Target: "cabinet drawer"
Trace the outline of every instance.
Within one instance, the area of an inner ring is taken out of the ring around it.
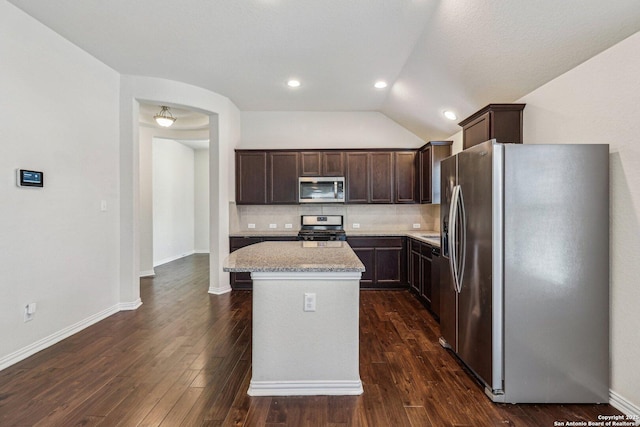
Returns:
[[[352,248],[369,247],[402,247],[403,243],[403,237],[347,237],[347,242]]]

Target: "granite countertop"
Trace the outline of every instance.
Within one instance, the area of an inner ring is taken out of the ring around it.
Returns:
[[[293,242],[262,242],[239,249],[230,254],[225,260],[223,270],[230,272],[365,272],[365,267],[351,248],[346,242],[314,242],[297,241]]]
[[[361,236],[381,237],[390,236],[400,236],[409,237],[429,244],[436,247],[440,247],[440,232],[431,230],[372,230],[361,229],[357,230],[346,230],[347,238]],[[262,231],[243,231],[231,233],[229,237],[260,237],[297,236],[299,230]],[[435,238],[429,238],[423,236],[439,236]]]

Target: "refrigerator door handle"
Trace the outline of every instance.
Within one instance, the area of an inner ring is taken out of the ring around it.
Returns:
[[[449,213],[449,239],[448,243],[449,247],[449,262],[455,290],[459,293],[457,262],[457,253],[456,249],[457,233],[457,226],[458,204],[458,198],[459,186],[455,185],[452,190]]]
[[[462,290],[464,273],[464,269],[466,254],[466,214],[462,189],[459,185],[459,188],[457,196],[457,203],[459,204],[460,218],[460,243],[461,249],[460,254],[460,258],[455,258],[459,263],[457,267],[458,275],[457,283],[458,281],[458,292],[460,293]]]

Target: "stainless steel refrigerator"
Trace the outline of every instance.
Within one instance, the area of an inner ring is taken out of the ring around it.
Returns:
[[[449,262],[450,272],[441,288],[441,345],[450,347],[484,385],[487,395],[495,402],[526,403],[608,403],[609,381],[609,188],[608,145],[577,144],[573,145],[544,145],[498,144],[491,140],[473,147],[441,161],[441,206],[442,256]]]

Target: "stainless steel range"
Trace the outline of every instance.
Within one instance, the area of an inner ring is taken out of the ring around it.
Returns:
[[[346,235],[343,226],[343,216],[339,215],[325,215],[321,216],[311,215],[301,215],[301,228],[298,234],[298,240],[317,241],[334,241],[338,240],[342,241],[346,241]]]

